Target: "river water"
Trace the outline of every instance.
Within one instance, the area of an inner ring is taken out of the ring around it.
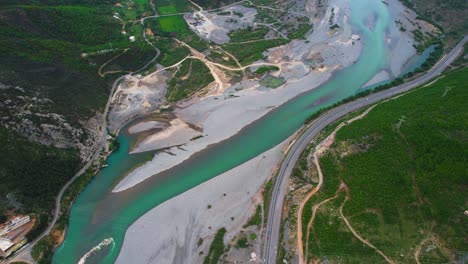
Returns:
[[[165,201],[191,188],[255,157],[283,141],[301,126],[306,118],[321,108],[332,104],[355,93],[386,65],[387,55],[385,41],[386,33],[397,30],[385,4],[380,1],[370,0],[352,0],[352,15],[351,20],[353,31],[359,34],[364,44],[363,52],[357,62],[351,66],[338,72],[330,81],[318,88],[300,95],[272,111],[259,120],[241,130],[238,134],[195,155],[180,165],[157,175],[126,191],[118,193],[110,192],[120,179],[134,167],[148,159],[148,154],[128,155],[128,149],[134,138],[123,132],[119,135],[120,149],[108,157],[108,167],[102,170],[90,183],[79,196],[71,208],[69,224],[63,244],[56,249],[52,263],[113,263],[117,257],[123,242],[125,232],[129,226],[146,212]]]

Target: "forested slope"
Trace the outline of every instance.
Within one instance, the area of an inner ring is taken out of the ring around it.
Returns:
[[[307,259],[327,259],[332,262],[351,263],[385,263],[384,255],[396,263],[446,263],[462,260],[467,246],[466,195],[468,183],[468,139],[467,105],[468,95],[467,84],[468,68],[448,74],[427,87],[416,90],[394,100],[377,105],[365,118],[356,121],[338,131],[335,142],[320,160],[324,178],[324,184],[320,191],[307,202],[303,219],[304,249]],[[311,225],[312,208],[315,204],[319,206]],[[358,235],[376,248],[363,244]],[[353,234],[349,226],[353,228],[357,235]]]

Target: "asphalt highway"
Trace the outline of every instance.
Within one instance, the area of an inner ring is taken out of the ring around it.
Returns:
[[[264,262],[271,264],[276,263],[277,252],[280,233],[281,217],[284,198],[287,192],[288,179],[290,176],[296,162],[305,148],[325,127],[346,115],[357,110],[383,100],[408,91],[430,81],[442,73],[458,56],[461,52],[464,44],[468,41],[468,34],[458,45],[447,54],[442,57],[427,73],[409,82],[384,90],[336,107],[327,112],[319,117],[311,124],[307,127],[305,132],[294,142],[282,164],[274,185],[272,196],[270,203],[266,231],[266,240],[263,254]]]

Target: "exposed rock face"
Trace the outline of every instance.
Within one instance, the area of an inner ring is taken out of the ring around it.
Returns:
[[[82,161],[87,161],[99,136],[98,131],[100,116],[98,113],[93,117],[86,121],[80,122],[72,125],[63,115],[47,111],[54,102],[45,97],[44,93],[35,92],[32,95],[19,86],[8,85],[0,83],[0,90],[6,91],[10,89],[9,95],[4,94],[5,100],[0,101],[0,108],[2,115],[0,119],[0,125],[16,132],[32,141],[45,145],[50,145],[59,148],[77,148],[80,152],[80,157]],[[14,90],[12,94],[11,90]]]

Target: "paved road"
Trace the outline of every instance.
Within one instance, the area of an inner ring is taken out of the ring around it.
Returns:
[[[288,179],[296,163],[302,152],[313,139],[327,126],[345,115],[364,107],[375,103],[381,100],[389,98],[407,91],[427,82],[438,76],[442,72],[452,63],[461,52],[464,44],[468,41],[468,34],[451,52],[442,57],[437,64],[424,75],[407,83],[382,91],[373,94],[339,106],[331,110],[314,121],[293,145],[284,160],[274,185],[272,197],[270,204],[266,232],[266,240],[263,255],[264,259],[264,263],[272,264],[276,262],[282,210],[284,198],[287,191]]]

